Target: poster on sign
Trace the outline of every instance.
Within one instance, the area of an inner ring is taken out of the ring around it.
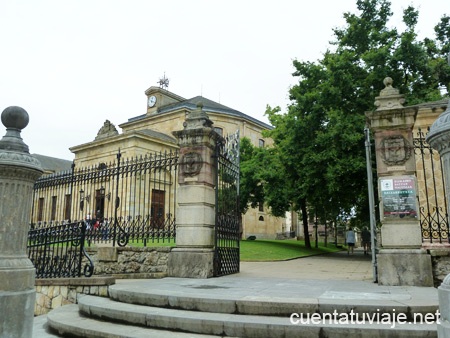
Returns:
[[[383,211],[382,209],[382,216],[385,218],[417,218],[417,214],[416,183],[415,176],[398,176],[400,177],[380,178],[379,183],[381,194]]]

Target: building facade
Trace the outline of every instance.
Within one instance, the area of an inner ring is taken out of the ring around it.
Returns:
[[[145,91],[147,103],[147,110],[144,114],[129,118],[126,122],[119,124],[120,131],[107,119],[94,140],[69,148],[75,155],[74,162],[75,168],[101,168],[105,169],[110,168],[118,161],[119,150],[122,159],[137,159],[164,153],[175,153],[178,149],[177,139],[171,133],[183,129],[186,117],[193,111],[200,108],[205,112],[213,122],[213,129],[222,136],[230,135],[239,132],[240,138],[247,137],[254,146],[270,146],[273,140],[262,137],[263,130],[271,129],[271,126],[247,115],[201,96],[186,99],[161,87],[152,86]],[[42,192],[43,196],[39,198],[35,197],[35,202],[32,222],[37,223],[40,218],[66,219],[68,215],[56,215],[58,211],[48,204],[52,198],[52,204],[70,195],[76,194],[76,200],[86,199],[85,193],[91,190],[89,202],[84,203],[83,213],[91,217],[100,212],[104,216],[108,213],[111,218],[112,208],[107,205],[114,205],[110,198],[111,194],[105,181],[97,180],[95,187],[73,188],[73,191],[56,196],[54,192]],[[267,207],[262,206],[258,208],[248,210],[242,220],[242,237],[255,236],[259,238],[274,239],[279,232],[288,231],[285,219],[271,216]],[[152,177],[149,190],[151,202],[141,206],[128,207],[126,213],[134,217],[136,213],[143,213],[140,209],[150,209],[158,200],[160,205],[172,203],[169,196],[160,189],[154,188],[159,178]],[[43,213],[53,210],[53,214],[46,217]],[[130,192],[129,196],[142,193]],[[173,175],[166,172],[166,176]],[[130,186],[124,188],[130,190]],[[172,176],[170,180],[175,181]]]

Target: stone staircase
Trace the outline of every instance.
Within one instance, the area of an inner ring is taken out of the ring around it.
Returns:
[[[272,337],[365,337],[437,337],[436,324],[405,323],[377,323],[351,324],[350,314],[383,318],[387,313],[405,316],[409,322],[413,320],[413,314],[424,314],[436,312],[437,306],[421,300],[414,306],[405,302],[401,293],[394,297],[379,293],[375,298],[369,294],[359,299],[330,291],[319,303],[314,297],[304,298],[301,302],[296,298],[251,295],[243,297],[228,292],[226,287],[209,284],[190,284],[192,292],[180,292],[176,290],[164,292],[157,288],[143,288],[143,284],[124,283],[110,286],[110,298],[85,295],[79,298],[79,304],[64,306],[49,313],[47,319],[47,324],[57,336],[94,337]],[[289,319],[292,313],[303,313],[306,321],[306,315],[314,316],[314,322],[293,325]],[[335,311],[340,315],[347,314],[348,322],[342,321],[322,320],[324,315]]]

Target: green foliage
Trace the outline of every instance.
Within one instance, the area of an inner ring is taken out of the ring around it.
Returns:
[[[266,114],[274,128],[266,133],[275,143],[273,149],[254,149],[250,143],[240,145],[245,154],[241,157],[242,179],[246,186],[248,205],[256,206],[258,202],[266,201],[275,215],[281,215],[292,208],[302,212],[305,226],[309,218],[304,214],[312,211],[321,221],[328,220],[336,221],[340,218],[356,214],[361,223],[368,221],[367,203],[367,186],[364,139],[364,129],[366,122],[364,113],[374,109],[374,101],[384,87],[383,80],[388,76],[394,80],[394,87],[398,88],[410,105],[443,98],[443,89],[450,90],[450,67],[447,63],[447,56],[450,51],[450,18],[444,15],[435,27],[436,38],[419,41],[416,32],[419,12],[411,6],[404,9],[403,18],[406,28],[404,32],[399,32],[388,24],[392,15],[390,2],[386,0],[356,0],[358,13],[343,13],[347,25],[333,30],[335,39],[320,61],[314,62],[293,60],[294,69],[293,76],[298,78],[298,83],[289,90],[291,104],[284,114],[279,107],[267,107]]]

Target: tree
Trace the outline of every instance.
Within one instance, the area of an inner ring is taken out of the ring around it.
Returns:
[[[265,199],[274,213],[280,214],[294,206],[295,210],[302,211],[304,227],[307,228],[308,212],[314,212],[321,220],[336,220],[344,215],[353,215],[368,223],[367,200],[367,189],[364,138],[365,112],[373,109],[375,98],[383,87],[383,79],[389,75],[394,81],[394,85],[404,94],[409,104],[441,99],[443,87],[448,93],[450,81],[450,68],[446,62],[446,54],[450,49],[450,33],[449,16],[443,16],[435,29],[437,39],[418,41],[415,30],[419,12],[410,6],[404,10],[403,20],[407,29],[400,33],[394,28],[388,28],[388,22],[392,14],[389,0],[357,0],[358,14],[344,13],[346,27],[333,29],[335,40],[318,62],[293,61],[294,75],[300,81],[289,90],[291,103],[285,113],[278,107],[267,107],[266,113],[274,129],[266,132],[274,141],[274,148],[269,152],[258,154],[272,160],[277,159],[276,177],[269,179],[267,167],[260,171],[259,191],[263,191]],[[270,180],[270,189],[264,189]],[[282,195],[282,199],[270,198]]]

